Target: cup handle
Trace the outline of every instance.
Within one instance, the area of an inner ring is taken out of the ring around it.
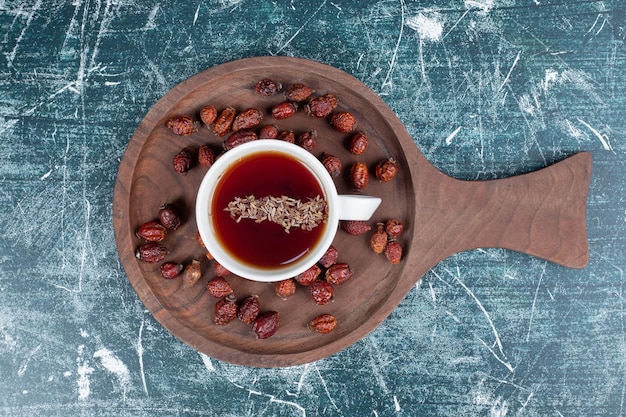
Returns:
[[[355,220],[366,221],[370,219],[381,203],[381,199],[377,197],[358,195],[338,195],[339,209],[339,220]]]

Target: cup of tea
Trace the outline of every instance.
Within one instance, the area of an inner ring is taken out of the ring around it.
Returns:
[[[361,195],[339,195],[330,175],[322,163],[308,151],[299,146],[279,140],[261,139],[240,145],[226,152],[209,168],[199,187],[196,199],[196,221],[200,235],[209,253],[222,265],[234,274],[254,281],[273,282],[296,276],[316,263],[331,245],[337,231],[340,220],[368,220],[381,203],[381,198]]]

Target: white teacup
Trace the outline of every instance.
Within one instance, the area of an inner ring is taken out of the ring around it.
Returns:
[[[299,146],[279,140],[265,140],[261,139],[240,145],[226,152],[209,168],[198,190],[196,201],[196,220],[200,235],[209,253],[222,265],[234,274],[254,281],[273,282],[296,276],[316,263],[331,245],[337,231],[339,220],[369,220],[381,202],[381,198],[359,195],[338,195],[332,178],[322,163],[308,151]],[[280,216],[257,214],[262,206],[261,213],[288,212],[288,224],[280,223]],[[326,211],[322,212],[323,222],[300,220],[320,216],[320,200]],[[282,195],[275,195],[277,189],[286,189],[286,202],[276,200]],[[274,167],[284,167],[283,171],[274,171]],[[312,194],[317,194],[315,201]]]

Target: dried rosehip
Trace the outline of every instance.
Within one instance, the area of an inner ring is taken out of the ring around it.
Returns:
[[[278,127],[274,125],[267,125],[258,130],[258,138],[261,139],[275,139],[278,137],[279,133]]]
[[[192,168],[193,164],[193,154],[188,148],[184,148],[178,153],[174,156],[173,160],[173,164],[174,170],[178,173],[183,174],[187,172]]]
[[[307,325],[308,329],[312,331],[315,331],[321,334],[325,334],[330,332],[336,328],[337,324],[337,320],[333,315],[329,314],[321,314],[310,321]]]
[[[175,262],[165,262],[160,266],[160,270],[161,276],[165,279],[173,279],[179,276],[183,270],[183,265]]]
[[[217,302],[214,309],[214,323],[218,325],[225,325],[237,318],[238,308],[237,301],[235,297],[231,294]]]
[[[295,136],[293,131],[289,130],[285,131],[281,131],[276,139],[281,140],[290,143],[294,144],[295,142]]]
[[[385,224],[385,230],[389,236],[389,237],[393,239],[398,238],[401,234],[403,230],[403,224],[397,219],[389,219]]]
[[[338,131],[344,133],[352,132],[356,127],[357,122],[354,116],[350,112],[346,111],[335,112],[331,117],[330,124]]]
[[[165,227],[170,230],[176,230],[181,224],[181,220],[179,215],[176,209],[172,205],[166,204],[159,209],[158,217],[161,224]]]
[[[362,162],[357,162],[352,165],[350,176],[350,181],[352,186],[355,190],[360,191],[367,187],[369,180],[369,173],[366,165]]]
[[[256,295],[252,295],[245,298],[239,305],[237,316],[243,323],[248,324],[252,324],[258,316],[260,311],[260,306],[259,297]]]
[[[274,95],[282,89],[282,83],[276,82],[269,78],[266,78],[261,80],[256,84],[254,89],[258,93],[267,97]]]
[[[356,236],[361,235],[371,230],[371,226],[365,221],[347,220],[341,220],[340,225],[341,229],[348,233],[348,234]]]
[[[324,255],[320,258],[319,263],[322,267],[327,268],[328,268],[334,264],[335,264],[338,258],[338,253],[337,249],[333,246],[331,245],[327,250]]]
[[[275,284],[275,292],[277,296],[284,300],[285,300],[295,294],[296,288],[296,282],[292,279],[286,279],[281,281],[280,281]]]
[[[306,115],[318,118],[325,118],[334,111],[338,104],[338,101],[334,95],[329,93],[323,96],[319,96],[312,99],[305,105],[304,110]]]
[[[135,255],[137,259],[144,261],[148,263],[156,263],[162,261],[169,253],[168,249],[164,246],[157,242],[148,242],[141,245],[136,251]]]
[[[255,108],[250,108],[241,112],[237,115],[233,121],[231,130],[235,132],[240,130],[256,128],[260,123],[263,117],[263,113],[259,110]]]
[[[270,337],[275,334],[280,326],[280,314],[275,311],[270,311],[261,314],[254,320],[252,328],[256,334],[259,339],[265,339]]]
[[[198,163],[202,166],[207,168],[211,167],[215,160],[215,153],[212,148],[208,145],[202,145],[198,150]]]
[[[317,265],[313,265],[305,271],[297,275],[295,279],[297,283],[303,286],[308,286],[316,280],[321,273],[321,269]]]
[[[298,83],[294,83],[296,84],[291,84],[288,88],[285,93],[285,98],[290,101],[295,102],[300,102],[304,101],[312,95],[314,91],[306,85]]]
[[[377,229],[372,235],[370,239],[370,245],[374,252],[378,254],[382,253],[387,245],[388,237],[387,233],[385,232],[383,223],[377,223]]]
[[[311,151],[316,147],[316,143],[317,131],[307,131],[309,132],[304,132],[298,135],[297,140],[296,138],[296,143],[303,148],[309,151]]]
[[[309,286],[311,295],[314,301],[318,305],[324,305],[334,300],[334,287],[328,282],[324,280],[316,280]]]
[[[207,290],[213,297],[218,298],[222,298],[227,296],[233,293],[233,290],[230,284],[222,277],[216,277],[212,279],[207,283]]]
[[[220,137],[224,136],[231,131],[232,124],[236,116],[236,109],[232,107],[227,107],[222,110],[218,116],[215,121],[212,129],[214,134]]]
[[[201,108],[200,113],[200,118],[204,124],[208,127],[216,120],[217,116],[218,115],[217,110],[214,106],[210,105],[206,105]]]
[[[258,139],[256,133],[251,131],[245,130],[241,130],[231,134],[228,138],[224,143],[224,149],[228,150],[232,149],[242,144],[253,141]]]
[[[353,271],[349,265],[345,263],[337,263],[332,266],[326,271],[325,276],[326,280],[330,283],[334,285],[340,285],[349,280],[353,275]]]
[[[271,110],[271,113],[274,118],[278,120],[283,120],[292,117],[297,111],[298,107],[296,103],[287,101],[274,105]]]
[[[167,121],[166,126],[173,132],[177,135],[184,136],[192,134],[198,130],[197,122],[194,121],[190,116],[184,115],[178,115],[171,118]]]
[[[376,177],[382,182],[386,182],[390,181],[394,179],[398,172],[398,167],[397,163],[393,158],[389,158],[389,159],[381,161],[377,164],[375,171]]]
[[[214,260],[213,266],[213,270],[217,277],[225,277],[231,274],[231,272],[218,262]]]
[[[202,275],[201,270],[201,265],[200,261],[194,259],[184,268],[183,273],[183,280],[185,283],[193,285],[199,281]]]
[[[331,176],[332,178],[337,177],[341,174],[342,166],[341,160],[336,156],[326,153],[322,153],[322,163]]]
[[[366,134],[362,132],[357,132],[351,137],[349,146],[349,150],[352,154],[356,155],[360,155],[367,149],[368,139]]]
[[[385,248],[384,252],[387,259],[393,264],[397,264],[400,262],[402,255],[402,248],[400,244],[395,240],[390,240]]]
[[[157,221],[150,221],[141,225],[136,231],[136,235],[141,238],[147,241],[156,242],[162,241],[166,238],[167,234],[167,229]]]

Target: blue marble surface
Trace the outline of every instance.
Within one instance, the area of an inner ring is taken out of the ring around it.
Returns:
[[[213,0],[204,2],[7,0],[0,3],[0,225],[0,416],[14,416],[622,416],[626,411],[625,269],[626,265],[626,4],[621,0],[579,0],[273,1]],[[262,55],[299,56],[332,65],[357,77],[379,94],[401,119],[428,160],[449,175],[465,179],[492,179],[533,171],[585,149],[594,155],[594,169],[587,210],[590,262],[583,270],[568,269],[525,255],[501,249],[474,250],[446,259],[426,274],[398,307],[372,334],[338,354],[311,364],[281,369],[258,369],[224,363],[192,350],[156,322],[135,294],[118,259],[112,228],[112,195],[118,164],[139,121],[157,100],[178,83],[199,71],[234,59]]]

